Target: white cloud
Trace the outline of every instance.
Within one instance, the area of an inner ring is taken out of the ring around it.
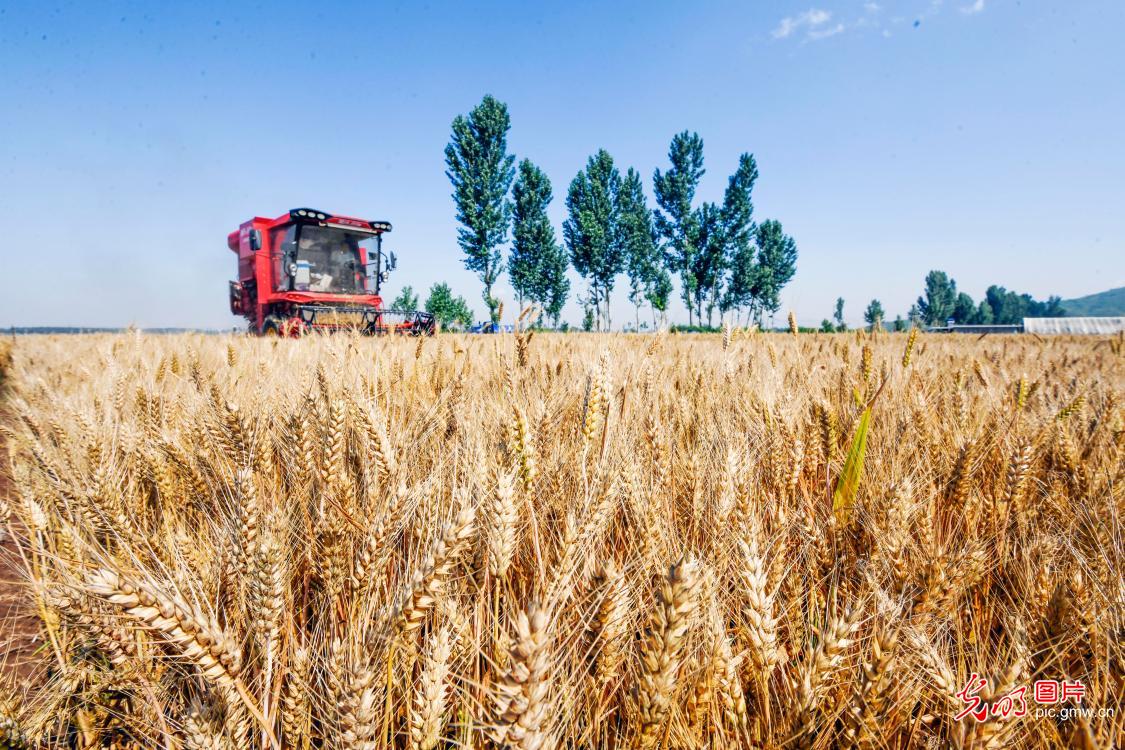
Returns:
[[[772,33],[773,37],[779,39],[790,37],[795,32],[805,27],[811,32],[827,23],[832,17],[831,12],[820,9],[811,9],[796,16],[783,18],[778,26]]]
[[[810,29],[808,33],[808,38],[812,40],[818,40],[833,36],[842,32],[846,29],[844,23],[839,23],[832,27],[814,29]]]
[[[925,18],[940,15],[944,9],[958,9],[962,14],[971,15],[984,12],[988,0],[959,0],[960,4],[943,0],[918,0],[921,7],[916,15],[908,16],[896,15],[894,6],[888,6],[880,0],[859,0],[862,11],[855,13],[853,17],[839,18],[829,10],[813,8],[800,13],[782,18],[771,34],[774,39],[796,38],[806,42],[814,42],[844,33],[855,34],[865,33],[879,34],[886,38],[892,36],[892,28],[911,22],[917,27]]]
[[[831,18],[831,14],[829,11],[821,10],[809,10],[805,15],[811,25],[815,26],[826,22]]]

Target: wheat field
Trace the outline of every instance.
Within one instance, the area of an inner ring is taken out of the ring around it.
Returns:
[[[329,748],[871,748],[1112,747],[1125,734],[1125,663],[1123,339],[727,332],[723,335],[526,334],[398,340],[337,336],[291,340],[140,334],[24,338],[3,346],[7,554],[22,578],[22,602],[37,618],[34,656],[2,665],[0,747]],[[1029,687],[1037,680],[1080,681],[1091,716],[1037,716]],[[992,707],[1024,686],[1028,714],[954,718],[968,703],[957,695],[976,672],[987,683],[975,694]]]

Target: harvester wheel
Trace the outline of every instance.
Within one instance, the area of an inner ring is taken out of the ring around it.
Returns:
[[[266,318],[263,324],[262,333],[264,336],[273,337],[282,337],[282,322],[275,318]]]

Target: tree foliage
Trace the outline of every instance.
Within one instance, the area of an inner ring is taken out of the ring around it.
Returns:
[[[666,320],[668,305],[670,301],[673,288],[671,276],[665,268],[659,268],[645,297],[649,302],[653,312],[654,327],[659,326],[660,322]],[[659,312],[660,321],[656,320]]]
[[[994,322],[994,316],[990,305],[987,299],[982,299],[978,306],[974,322],[978,324],[990,324]]]
[[[720,298],[721,287],[726,269],[726,235],[723,224],[721,207],[706,201],[701,207],[698,214],[696,249],[690,269],[692,277],[690,305],[694,307],[696,320],[701,323],[705,305],[708,312],[708,325],[711,325],[711,315]]]
[[[721,213],[724,244],[724,269],[727,273],[725,290],[723,290],[721,299],[717,299],[719,290],[714,290],[712,297],[712,307],[717,302],[722,313],[735,309],[751,306],[753,302],[753,283],[755,254],[752,191],[758,177],[758,169],[753,156],[744,152],[740,156],[738,169],[728,180]]]
[[[873,330],[881,327],[885,313],[881,302],[877,299],[872,299],[864,312],[864,320]]]
[[[570,184],[566,202],[569,214],[563,226],[564,238],[569,251],[572,265],[591,284],[589,301],[595,315],[595,325],[600,331],[603,324],[608,331],[610,324],[609,303],[616,276],[624,270],[625,255],[619,227],[619,193],[621,189],[621,178],[611,156],[603,149],[588,159],[587,167],[578,173]]]
[[[453,295],[449,285],[445,283],[435,283],[430,289],[425,305],[425,310],[433,315],[436,321],[446,328],[458,326],[466,328],[473,324],[473,315],[463,297]]]
[[[756,303],[758,268],[756,264],[758,259],[755,244],[755,229],[751,193],[758,176],[758,170],[752,155],[744,154],[740,158],[739,168],[729,180],[724,199],[723,218],[727,249],[727,285],[721,307],[724,313],[732,309],[752,308]]]
[[[757,248],[753,242],[749,242],[744,245],[738,245],[727,259],[728,269],[727,285],[722,306],[723,312],[753,307],[756,301],[757,285],[759,276]]]
[[[792,239],[780,234],[780,223],[763,233],[753,220],[752,192],[759,175],[754,157],[748,153],[741,154],[737,170],[729,177],[721,206],[708,202],[692,207],[696,191],[703,174],[703,142],[698,134],[685,131],[673,137],[668,155],[671,166],[666,172],[654,171],[654,190],[657,204],[656,227],[665,241],[666,267],[680,275],[682,298],[689,311],[689,320],[702,320],[706,309],[708,325],[716,308],[722,313],[747,308],[752,312],[777,311],[779,291],[795,272],[796,247]],[[773,243],[764,248],[762,241]]]
[[[977,309],[976,305],[970,295],[962,291],[958,293],[954,303],[952,315],[955,322],[962,324],[972,323],[976,317]]]
[[[402,288],[391,304],[391,309],[412,311],[418,309],[419,298],[412,288],[412,286],[407,285]]]
[[[932,270],[926,275],[924,295],[918,298],[917,303],[923,321],[930,325],[943,325],[948,318],[952,317],[956,301],[956,283],[943,271]]]
[[[557,322],[569,291],[569,281],[566,276],[567,260],[564,250],[557,241],[554,230],[547,215],[547,209],[553,197],[551,183],[545,174],[528,159],[520,161],[518,175],[513,190],[513,242],[508,264],[510,280],[522,306],[525,299],[537,304],[548,317]]]
[[[629,168],[621,185],[617,200],[618,228],[625,259],[625,268],[630,284],[629,300],[634,306],[636,314],[636,324],[639,329],[639,310],[645,300],[652,300],[652,291],[662,269],[662,262],[659,238],[654,227],[652,212],[648,207],[640,175],[635,169]]]
[[[845,301],[842,297],[838,297],[835,303],[833,320],[834,318],[836,330],[842,332],[848,330],[844,320],[844,309]]]
[[[774,220],[767,220],[758,226],[755,235],[758,252],[758,259],[755,283],[754,304],[760,318],[764,312],[775,313],[780,309],[780,291],[792,278],[796,271],[797,248],[793,238],[785,234],[781,222]]]
[[[1037,301],[1029,294],[1010,291],[1001,286],[993,285],[986,290],[985,300],[991,309],[994,324],[1020,324],[1024,317],[1061,317],[1066,315],[1059,296],[1051,296],[1045,301]]]
[[[568,262],[564,248],[557,241],[543,260],[537,286],[532,291],[531,298],[541,305],[544,313],[557,326],[570,289],[570,282],[566,274]]]
[[[988,286],[984,298],[977,304],[968,293],[957,291],[956,282],[944,272],[935,270],[926,275],[924,295],[919,297],[917,306],[922,319],[926,324],[941,326],[951,319],[958,324],[990,324],[1019,325],[1025,317],[1060,317],[1066,315],[1059,296],[1051,296],[1045,301],[1036,300],[1029,294],[1020,294],[997,285]]]
[[[682,296],[691,316],[697,285],[694,272],[699,215],[692,206],[696,189],[705,171],[703,167],[703,140],[698,134],[684,131],[673,137],[668,155],[671,166],[664,174],[656,168],[653,179],[655,199],[659,209],[655,215],[657,230],[667,239],[666,262],[668,268],[681,274]]]
[[[458,242],[465,254],[464,267],[478,274],[484,286],[483,296],[494,324],[499,318],[499,302],[492,294],[492,288],[503,268],[499,248],[505,241],[510,221],[512,208],[507,196],[514,174],[514,157],[507,152],[507,134],[510,128],[510,120],[506,105],[487,94],[478,106],[466,117],[459,115],[453,120],[451,142],[445,147],[446,174],[452,183],[458,221],[463,225],[458,231]]]
[[[582,330],[588,332],[594,330],[595,322],[595,316],[594,309],[587,304],[584,308],[584,312],[582,324]]]

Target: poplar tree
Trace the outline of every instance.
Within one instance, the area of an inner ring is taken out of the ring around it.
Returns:
[[[651,301],[651,293],[661,267],[660,249],[652,218],[652,212],[648,207],[639,173],[631,167],[627,172],[618,195],[618,229],[625,258],[625,269],[630,281],[629,300],[635,307],[636,327],[640,327],[640,308],[647,298]]]
[[[708,326],[712,324],[712,314],[721,293],[721,286],[726,267],[726,251],[727,240],[720,207],[713,203],[705,202],[698,211],[696,249],[691,267],[692,281],[692,301],[695,307],[695,317],[698,323],[702,325],[704,305],[706,305]]]
[[[547,214],[547,209],[553,196],[550,182],[546,175],[528,159],[520,161],[518,175],[513,190],[513,243],[508,263],[509,276],[522,308],[525,299],[537,304],[556,324],[569,291],[569,281],[566,277],[567,260],[563,249],[559,244]]]
[[[754,297],[760,325],[764,313],[775,314],[780,307],[780,291],[793,276],[796,270],[797,248],[794,239],[784,233],[781,223],[775,220],[766,220],[756,228],[755,237],[759,258],[756,272]]]
[[[722,205],[706,202],[696,209],[691,204],[703,173],[703,141],[697,134],[684,131],[674,137],[669,149],[670,170],[662,173],[658,168],[654,173],[654,189],[658,207],[656,227],[667,241],[666,263],[679,273],[682,285],[681,294],[689,312],[689,320],[702,323],[705,307],[709,326],[713,321],[713,312],[717,306],[722,314],[733,308],[752,305],[754,301],[756,270],[753,244],[756,228],[753,219],[752,191],[758,177],[758,169],[752,154],[740,154],[738,168],[729,178]]]
[[[740,156],[738,169],[729,179],[723,202],[722,219],[725,247],[726,288],[718,302],[722,313],[752,304],[753,283],[755,268],[754,232],[752,191],[758,177],[758,169],[753,155],[745,153]]]
[[[925,279],[925,291],[924,296],[919,297],[917,303],[922,318],[928,325],[944,325],[947,319],[952,316],[955,308],[957,294],[956,283],[943,271],[933,270],[928,273]]]
[[[881,329],[884,316],[884,310],[879,299],[873,299],[866,308],[864,314],[864,320],[870,326],[872,331]]]
[[[692,206],[696,189],[705,171],[703,167],[703,140],[698,134],[684,131],[673,137],[668,155],[672,167],[663,173],[656,168],[653,179],[655,200],[659,209],[655,215],[657,229],[667,241],[665,258],[668,268],[679,272],[682,285],[681,294],[689,313],[689,323],[694,322],[693,305],[698,286],[695,273],[699,216]]]
[[[545,254],[541,267],[541,272],[531,297],[542,306],[544,312],[557,328],[570,289],[570,282],[567,276],[568,261],[565,249],[557,242],[551,245],[549,252]]]
[[[458,221],[463,225],[458,231],[458,242],[465,255],[464,266],[478,275],[484,286],[483,296],[493,323],[499,323],[499,302],[492,294],[492,289],[503,267],[499,248],[506,240],[512,209],[507,197],[514,175],[514,156],[508,154],[506,138],[510,127],[510,120],[506,105],[487,94],[467,117],[459,115],[453,120],[451,142],[445,147],[446,175],[451,180]]]
[[[590,295],[586,301],[593,307],[596,328],[609,330],[611,324],[609,306],[615,277],[624,270],[624,254],[619,229],[618,195],[621,188],[621,178],[611,156],[603,149],[588,159],[586,169],[578,173],[570,185],[566,201],[568,217],[563,226],[563,233],[573,267],[590,283]]]
[[[847,327],[844,321],[844,309],[845,301],[842,297],[838,297],[835,304],[834,316],[833,317],[836,322],[836,330],[839,332],[843,332],[847,330]]]

